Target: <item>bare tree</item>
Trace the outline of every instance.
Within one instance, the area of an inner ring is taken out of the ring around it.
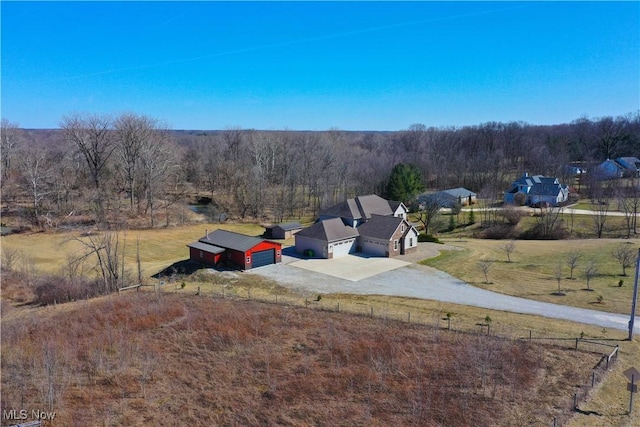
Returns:
[[[563,275],[562,274],[562,264],[563,263],[559,262],[556,267],[554,271],[554,277],[557,282],[558,286],[557,290],[556,295],[564,295],[561,291],[561,283]]]
[[[626,269],[633,266],[636,260],[636,253],[634,249],[631,245],[626,243],[622,243],[615,248],[612,252],[612,256],[618,261],[622,268],[622,276],[627,276]]]
[[[593,260],[589,260],[585,268],[585,275],[587,287],[587,291],[591,291],[590,284],[591,280],[598,274],[598,267],[595,261]]]
[[[34,221],[38,222],[41,213],[40,209],[44,198],[50,191],[49,183],[50,171],[48,167],[46,156],[46,151],[35,148],[28,150],[23,150],[19,158],[19,168],[22,174],[22,187],[30,196],[33,213],[33,217]]]
[[[172,167],[177,164],[172,151],[167,143],[168,136],[163,133],[157,133],[153,143],[145,146],[141,153],[141,167],[143,188],[147,203],[144,214],[149,213],[152,229],[155,225],[155,213],[157,200],[163,190]]]
[[[106,197],[104,185],[107,174],[108,163],[116,147],[111,127],[110,118],[93,115],[86,115],[74,114],[63,118],[60,126],[66,141],[75,147],[85,161],[93,187],[96,191],[95,200],[99,222],[104,222],[104,201]]]
[[[488,275],[494,263],[494,260],[490,259],[486,259],[488,260],[479,260],[478,264],[485,278],[485,283],[488,284],[490,283],[488,279]]]
[[[508,242],[503,246],[503,249],[507,257],[507,262],[511,264],[511,256],[514,252],[516,247],[515,243],[516,242],[512,240]]]
[[[638,183],[638,179],[636,178],[629,181],[629,185],[625,188],[619,188],[619,194],[618,201],[619,209],[623,212],[627,231],[627,238],[631,238],[631,233],[637,234],[637,216],[640,209],[640,187]]]
[[[418,219],[423,225],[425,230],[425,234],[430,235],[430,229],[437,221],[441,214],[441,210],[443,206],[443,200],[442,200],[436,196],[429,196],[422,198],[419,202],[419,209],[417,213]]]
[[[99,290],[99,293],[108,293],[117,290],[121,276],[121,253],[122,249],[120,242],[118,231],[110,231],[97,235],[89,235],[82,238],[78,237],[71,240],[78,242],[85,248],[85,252],[81,254],[74,260],[70,260],[67,262],[82,263],[94,256],[96,263],[96,268],[102,280],[103,288]]]
[[[118,166],[122,171],[127,184],[130,202],[130,207],[132,210],[134,206],[135,182],[140,176],[139,170],[143,153],[153,142],[156,137],[156,133],[158,130],[158,121],[146,116],[131,113],[127,113],[120,116],[116,119],[114,124],[116,136],[115,141],[117,147],[116,152],[119,159]]]
[[[536,231],[541,238],[553,238],[557,236],[560,231],[562,213],[563,209],[561,208],[553,207],[549,208],[541,207],[539,210],[539,214],[536,218]]]
[[[582,251],[578,250],[575,250],[567,254],[566,263],[569,266],[570,270],[570,279],[573,279],[573,275],[574,269],[578,266],[580,258],[583,256]]]
[[[18,124],[10,122],[9,120],[3,118],[0,122],[0,147],[1,161],[0,166],[1,170],[0,177],[0,188],[4,187],[5,184],[11,173],[12,162],[18,141],[19,133]]]

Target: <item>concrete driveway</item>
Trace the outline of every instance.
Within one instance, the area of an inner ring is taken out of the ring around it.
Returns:
[[[352,256],[330,260],[304,260],[284,255],[282,263],[253,269],[251,273],[270,278],[291,289],[306,293],[344,293],[370,295],[386,295],[427,299],[498,310],[556,318],[621,330],[628,330],[629,316],[536,301],[505,295],[474,287],[448,274],[430,267],[414,264],[400,258],[394,259],[368,258]],[[634,329],[634,334],[640,334],[640,318]]]
[[[358,255],[349,255],[333,259],[303,259],[288,263],[289,266],[323,274],[353,282],[355,282],[392,270],[410,265],[408,262],[392,258],[388,258],[370,257]]]

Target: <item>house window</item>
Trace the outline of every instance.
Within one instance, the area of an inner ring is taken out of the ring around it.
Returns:
[[[200,258],[204,258],[204,256],[203,251],[200,251]]]
[[[280,256],[281,254],[280,250],[277,251],[277,256]]]
[[[394,250],[397,251],[398,249],[398,240],[394,240]]]
[[[247,256],[246,259],[246,263],[249,264],[251,263],[251,259],[250,256]]]
[[[227,252],[227,258],[230,259],[231,259],[231,252]]]
[[[403,232],[404,234],[405,228],[403,223],[401,226],[401,232]]]
[[[409,247],[413,247],[414,246],[413,239],[414,238],[410,238],[409,241]]]

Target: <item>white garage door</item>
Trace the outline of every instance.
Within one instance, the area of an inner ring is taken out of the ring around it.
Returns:
[[[388,244],[367,239],[362,239],[362,251],[365,253],[378,256],[386,256],[386,252],[388,251]]]
[[[355,239],[349,239],[344,241],[331,243],[329,245],[329,251],[333,253],[333,259],[338,257],[347,255],[350,253],[355,251]]]

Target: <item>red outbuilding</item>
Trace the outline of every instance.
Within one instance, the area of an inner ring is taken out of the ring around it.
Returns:
[[[196,242],[187,245],[190,249],[190,260],[209,265],[215,265],[223,261],[229,261],[244,270],[281,262],[281,257],[282,251],[280,243],[270,241],[229,231],[221,230],[217,230],[207,234]]]

